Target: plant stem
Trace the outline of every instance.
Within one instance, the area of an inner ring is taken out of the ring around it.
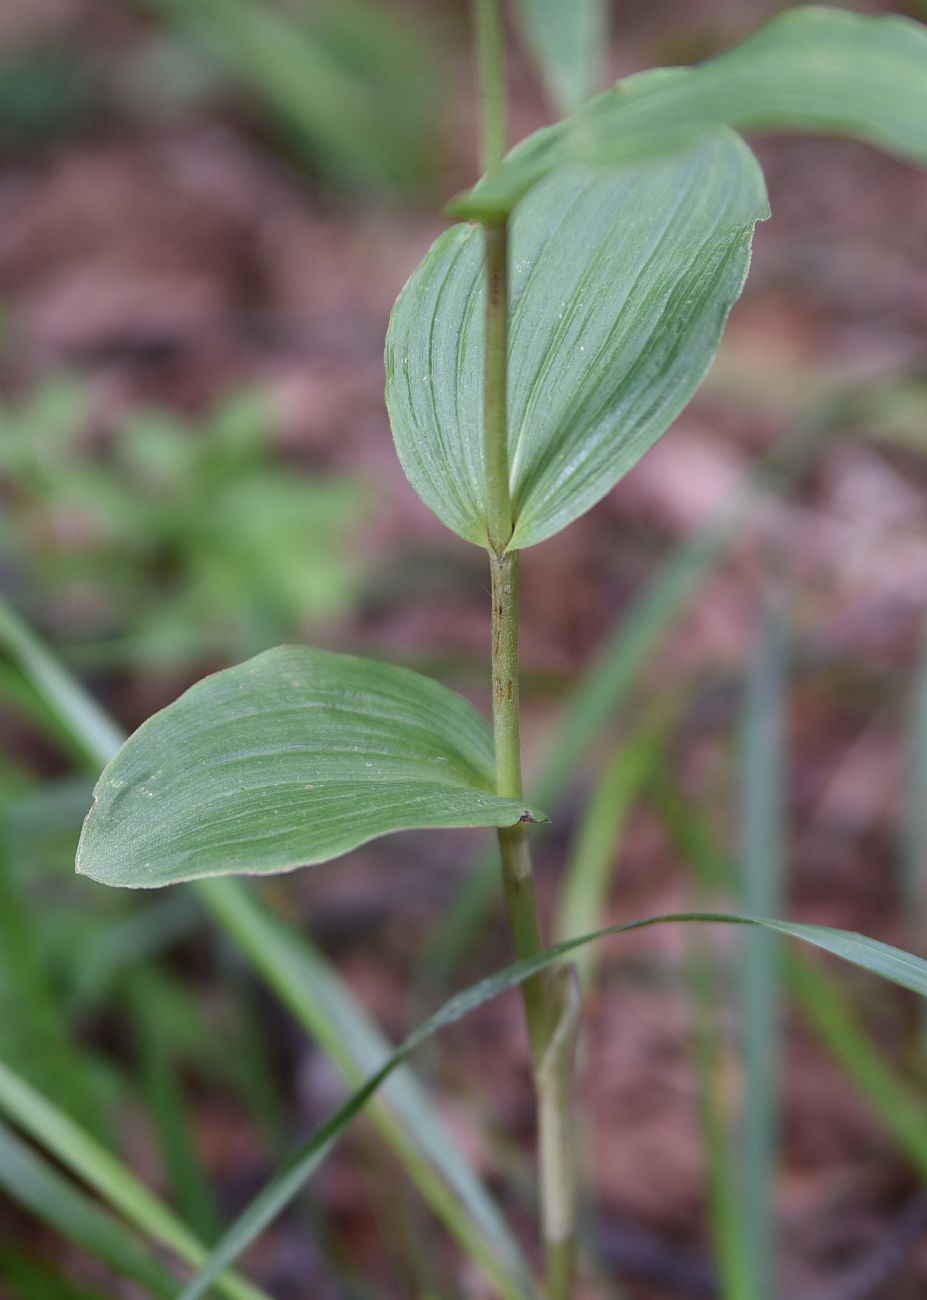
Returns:
[[[475,19],[478,78],[482,128],[481,149],[481,163],[484,171],[495,170],[506,152],[507,138],[503,21],[499,0],[475,0]]]
[[[488,541],[491,554],[502,556],[511,537],[513,528],[512,505],[510,492],[507,435],[507,392],[509,295],[508,290],[508,222],[504,219],[484,227],[486,266],[486,315],[484,393],[484,455]],[[517,560],[515,560],[515,644],[517,657]]]
[[[500,556],[490,551],[492,586],[492,671],[493,717],[496,760],[496,787],[499,794],[519,801],[523,797],[521,769],[519,703],[519,569],[517,552]],[[516,955],[520,959],[535,955],[544,948],[536,901],[527,827],[522,823],[499,831],[503,886]],[[548,980],[543,972],[525,982],[521,989],[534,1062],[539,1064],[551,1032]]]
[[[508,223],[505,219],[484,226],[487,283],[484,382],[484,456],[488,545],[492,584],[492,693],[497,793],[516,800],[522,799],[519,697],[519,557],[506,549],[514,531],[507,438],[508,283]],[[539,1153],[547,1300],[572,1300],[575,1265],[575,1155],[571,1109],[573,1062],[580,1007],[579,983],[574,966],[564,966],[540,973],[523,984],[522,994],[532,1054],[538,1111]],[[504,54],[500,0],[475,0],[477,47],[482,113],[482,160],[485,171],[495,170],[504,155],[506,143]],[[544,946],[536,900],[527,826],[523,823],[499,831],[503,887],[516,956],[521,959],[537,954]]]
[[[578,970],[572,963],[550,969],[547,987],[552,1028],[543,1056],[535,1072],[539,1111],[540,1165],[543,1207],[543,1228],[546,1256],[546,1282],[547,1300],[572,1300],[575,1274],[576,1156],[571,1100],[575,1054],[581,1011],[581,996]]]
[[[541,1193],[546,1260],[546,1300],[572,1300],[575,1263],[575,1153],[571,1109],[573,1062],[580,1007],[579,981],[574,965],[566,965],[536,974],[522,985],[522,995],[533,1060],[538,1112]],[[497,792],[513,799],[522,799],[519,702],[519,568],[517,551],[500,555],[491,550],[492,602],[492,690]],[[537,954],[544,946],[536,900],[527,826],[523,823],[499,830],[503,888],[516,955],[521,959]]]

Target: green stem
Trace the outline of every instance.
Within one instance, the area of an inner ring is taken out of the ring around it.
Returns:
[[[508,224],[503,220],[484,225],[487,282],[484,381],[484,450],[487,532],[492,584],[492,691],[497,793],[516,800],[522,799],[519,693],[519,554],[506,549],[514,533],[507,437],[508,280]],[[575,1153],[571,1109],[573,1062],[580,1007],[579,983],[574,966],[565,966],[538,973],[521,986],[533,1062],[538,1114],[539,1154],[547,1300],[572,1300],[575,1268]],[[475,0],[479,78],[483,109],[482,161],[489,172],[502,160],[506,145],[504,58],[500,0]],[[517,958],[536,956],[544,946],[536,900],[527,828],[523,823],[499,831],[503,889]]]
[[[481,163],[484,171],[492,171],[499,165],[506,151],[507,139],[503,21],[499,0],[475,0],[475,18],[478,80],[482,127],[481,150]]]
[[[499,555],[490,550],[492,588],[492,684],[497,793],[516,800],[523,798],[521,768],[519,699],[519,574],[518,553]],[[516,955],[520,959],[536,955],[544,946],[536,900],[527,828],[523,823],[499,831],[503,886]],[[535,1064],[541,1060],[551,1029],[547,977],[542,973],[525,982],[522,989],[527,1024]]]
[[[576,1152],[571,1101],[576,1044],[581,1016],[581,994],[578,970],[572,963],[550,968],[548,975],[549,1013],[552,1027],[544,1053],[535,1073],[539,1110],[540,1166],[543,1203],[543,1231],[545,1243],[547,1300],[572,1300],[575,1276]]]
[[[541,1197],[546,1258],[546,1300],[572,1300],[575,1265],[575,1152],[571,1110],[573,1062],[580,1007],[579,983],[575,965],[565,965],[540,972],[522,983],[522,996],[532,1053],[538,1113]],[[491,549],[492,603],[492,690],[497,792],[513,799],[522,799],[519,700],[519,571],[517,551],[499,555]],[[499,830],[503,888],[515,950],[519,960],[536,955],[545,947],[537,908],[527,826],[523,823]]]
[[[508,260],[508,222],[505,218],[484,227],[487,286],[484,394],[484,450],[488,540],[491,551],[502,554],[512,534],[512,509],[510,493],[506,426],[507,396]],[[504,50],[502,15],[499,0],[475,0],[477,61],[482,123],[481,162],[486,173],[495,170],[505,154],[507,139]]]
[[[502,555],[512,535],[513,517],[510,491],[507,437],[507,391],[509,298],[508,287],[508,222],[504,219],[484,227],[486,267],[485,365],[484,372],[484,454],[488,540],[491,553]]]

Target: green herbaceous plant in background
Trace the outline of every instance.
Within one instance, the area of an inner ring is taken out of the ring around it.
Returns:
[[[927,161],[927,32],[915,22],[814,7],[791,9],[733,50],[696,68],[647,71],[591,99],[603,8],[592,0],[557,6],[550,0],[522,0],[512,11],[540,65],[552,101],[572,114],[506,153],[503,35],[499,0],[475,0],[483,123],[483,178],[450,209],[471,223],[453,226],[437,240],[403,290],[393,314],[386,347],[387,400],[397,452],[413,488],[450,530],[488,552],[492,586],[492,729],[469,703],[437,683],[400,667],[305,648],[283,647],[205,680],[138,729],[100,777],[78,850],[77,870],[110,885],[149,888],[232,873],[266,874],[331,859],[374,837],[406,828],[496,827],[517,965],[451,1001],[311,1138],[231,1229],[183,1296],[199,1296],[309,1178],[344,1127],[398,1061],[427,1035],[505,987],[522,987],[538,1100],[538,1151],[546,1300],[570,1300],[575,1272],[575,1178],[569,1090],[580,1009],[578,980],[565,957],[580,941],[545,950],[533,889],[528,827],[545,816],[522,797],[519,731],[519,551],[555,535],[609,492],[667,429],[704,378],[747,273],[754,226],[769,215],[762,172],[737,129],[816,130],[859,137],[908,160]],[[803,939],[923,994],[927,989],[927,966],[920,959],[844,932],[748,918],[689,916],[663,919],[746,921]]]

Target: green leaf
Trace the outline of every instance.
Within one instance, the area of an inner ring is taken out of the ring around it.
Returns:
[[[239,666],[207,677],[145,723],[126,743],[100,776],[77,851],[77,871],[104,883],[142,889],[232,873],[267,874],[332,859],[382,834],[411,828],[505,826],[543,816],[493,793],[493,746],[488,724],[466,700],[426,677],[399,667],[302,647],[278,647]]]
[[[856,411],[849,393],[842,393],[836,401],[831,396],[810,412],[799,428],[782,439],[768,458],[752,469],[715,518],[677,546],[654,574],[633,603],[621,611],[592,662],[569,695],[545,760],[532,784],[532,795],[546,807],[560,802],[578,770],[595,750],[602,734],[621,720],[630,700],[642,689],[641,679],[661,642],[682,616],[702,586],[728,554],[750,517],[772,492],[783,493],[793,486],[816,457],[824,438],[843,428]],[[477,857],[427,949],[422,966],[424,984],[444,988],[466,950],[475,944],[497,895],[499,866],[496,852]]]
[[[683,153],[613,171],[562,168],[537,187],[515,213],[511,232],[508,418],[510,478],[515,525],[510,550],[532,545],[556,533],[603,497],[663,433],[693,394],[714,356],[726,318],[744,283],[754,222],[768,215],[762,174],[748,147],[731,132],[720,130]],[[405,287],[393,313],[386,349],[387,398],[398,455],[418,495],[450,529],[479,546],[487,543],[484,479],[482,389],[484,338],[483,240],[479,228],[457,225],[440,237]]]
[[[92,763],[100,762],[100,756],[111,754],[120,746],[121,734],[111,721],[14,614],[6,605],[0,602],[0,643],[23,668],[36,690],[62,721],[85,757]]]
[[[260,977],[318,1043],[347,1081],[354,1086],[389,1055],[389,1047],[352,993],[303,936],[263,909],[238,881],[226,878],[199,882],[193,887],[216,921],[233,939]],[[386,1105],[374,1103],[370,1118],[436,1216],[457,1239],[469,1257],[491,1281],[502,1300],[529,1300],[536,1295],[521,1253],[498,1208],[442,1118],[434,1110],[428,1095],[412,1075],[402,1070],[392,1079]],[[117,728],[0,597],[0,648],[6,649],[95,768],[106,763],[124,741]],[[61,814],[60,793],[48,813]]]
[[[671,914],[621,924],[557,944],[534,956],[508,966],[451,998],[401,1044],[392,1057],[296,1150],[281,1172],[262,1190],[217,1244],[209,1260],[180,1296],[178,1300],[195,1300],[246,1248],[300,1190],[319,1167],[346,1127],[391,1073],[422,1043],[502,992],[518,986],[538,972],[560,963],[567,954],[599,939],[666,923],[699,922],[745,925],[800,940],[927,997],[927,961],[857,933],[769,919],[708,912]]]
[[[676,712],[666,709],[662,704],[630,737],[624,736],[604,766],[590,793],[567,853],[558,902],[555,932],[558,937],[569,938],[589,931],[599,924],[607,908],[609,893],[614,883],[629,817],[642,790],[660,764],[667,762],[668,733]],[[588,948],[578,954],[575,962],[582,982],[588,985],[594,972],[594,949]]]
[[[721,124],[743,130],[815,131],[856,137],[912,161],[927,162],[927,29],[912,20],[891,16],[867,16],[827,7],[799,6],[775,18],[736,48],[693,68],[657,69],[626,79],[590,102],[571,118],[536,133],[513,149],[498,169],[448,206],[454,216],[488,221],[510,212],[522,196],[552,169],[568,161],[607,164],[632,161],[687,144]]]
[[[151,1240],[161,1244],[181,1259],[195,1267],[208,1256],[205,1246],[118,1159],[24,1079],[0,1061],[0,1111]],[[265,1292],[242,1277],[231,1275],[217,1279],[217,1287],[230,1300],[270,1300]]]
[[[443,52],[439,44],[420,31],[421,24],[390,12],[390,6],[348,3],[287,6],[256,0],[144,0],[144,5],[193,45],[208,67],[219,69],[251,95],[264,115],[278,124],[284,139],[301,156],[323,166],[330,175],[354,185],[394,188],[419,181],[435,134]]]
[[[299,1023],[311,1034],[353,1090],[390,1058],[394,1049],[371,1022],[348,987],[307,940],[247,893],[240,881],[223,879],[200,882],[196,887],[199,898]],[[538,1300],[526,1263],[500,1212],[418,1080],[407,1068],[394,1072],[370,1112],[371,1119],[439,1217],[491,1281],[501,1300]]]
[[[922,1176],[927,1176],[927,1110],[920,1095],[901,1074],[896,1072],[879,1044],[858,1021],[855,1011],[831,975],[801,951],[787,950],[784,963],[789,990],[804,1019],[888,1133],[894,1137],[901,1151]],[[693,874],[700,891],[729,891],[742,869],[722,852],[704,817],[689,798],[670,782],[664,782],[652,802],[659,820],[684,866]]]
[[[724,1005],[721,982],[708,937],[697,928],[689,941],[689,958],[686,980],[692,999],[692,1044],[698,1090],[699,1125],[705,1169],[706,1209],[718,1279],[718,1300],[758,1300],[758,1289],[746,1244],[740,1187],[734,1160],[728,1121],[728,1100],[725,1094],[725,1066],[724,1043],[720,1022],[720,1011]]]
[[[573,112],[598,88],[600,68],[607,38],[607,18],[604,0],[521,0],[517,0],[514,11],[526,42],[538,67],[553,106],[561,113]]]
[[[771,1190],[775,1183],[780,1130],[781,1023],[781,955],[771,935],[751,935],[744,944],[739,975],[743,1078],[740,1143],[740,1192],[743,1230],[752,1273],[753,1291],[758,1300],[770,1300],[774,1293],[773,1279],[776,1254],[776,1225]],[[756,631],[745,684],[740,755],[741,779],[739,813],[742,853],[741,905],[750,913],[779,914],[784,903],[787,848],[785,801],[787,751],[782,721],[787,713],[787,630],[785,616],[777,597],[764,606]]]
[[[0,1121],[0,1184],[7,1195],[89,1253],[109,1264],[117,1272],[137,1280],[153,1295],[169,1297],[175,1294],[177,1282],[162,1265],[144,1251],[133,1232],[102,1209],[82,1190],[70,1181]]]

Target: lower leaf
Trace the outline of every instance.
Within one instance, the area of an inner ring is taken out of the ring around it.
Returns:
[[[301,647],[281,647],[206,678],[140,727],[102,771],[77,849],[77,871],[109,885],[147,888],[227,874],[265,874],[330,860],[384,833],[417,828],[507,826],[544,815],[494,793],[494,748],[488,723],[468,701],[427,677],[393,665]]]

